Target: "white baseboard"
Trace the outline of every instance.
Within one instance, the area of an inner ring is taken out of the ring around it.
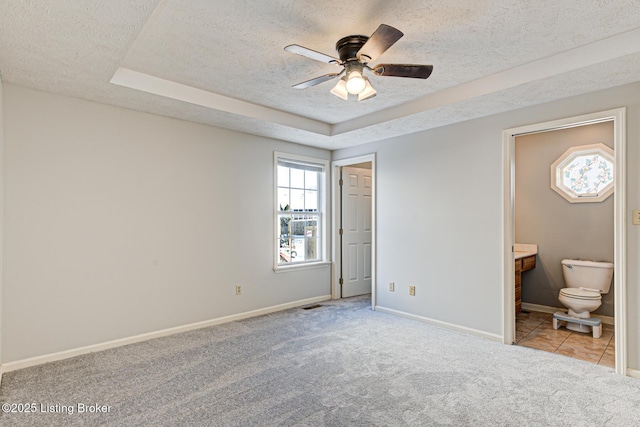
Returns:
[[[501,335],[494,334],[454,324],[417,315],[380,306],[375,306],[375,310],[384,313],[391,314],[411,319],[456,331],[502,343],[503,339]]]
[[[521,306],[523,310],[547,313],[554,313],[557,311],[565,311],[566,313],[566,308],[554,307],[523,302]],[[614,317],[595,314],[590,315],[595,318],[600,318],[604,324],[615,325],[615,321]]]
[[[629,368],[627,370],[627,374],[628,376],[633,378],[640,379],[640,370],[637,370]]]
[[[59,352],[30,358],[11,362],[0,365],[0,372],[8,372],[77,356],[109,349],[171,335],[245,319],[293,308],[304,306],[311,304],[317,303],[331,299],[331,294],[318,297],[310,298],[251,311],[190,324],[129,337]]]

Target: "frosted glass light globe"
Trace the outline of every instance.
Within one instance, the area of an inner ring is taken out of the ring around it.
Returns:
[[[361,72],[357,70],[352,70],[349,74],[347,78],[346,87],[347,91],[351,94],[359,94],[366,88],[366,83],[363,77]]]

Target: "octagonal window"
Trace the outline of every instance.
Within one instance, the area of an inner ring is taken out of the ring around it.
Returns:
[[[614,153],[612,149],[601,143],[589,145],[573,147],[568,150],[551,165],[551,188],[571,203],[602,202],[614,192]]]

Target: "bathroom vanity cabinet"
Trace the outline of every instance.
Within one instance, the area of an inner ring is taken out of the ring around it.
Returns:
[[[524,254],[518,254],[516,251],[515,264],[515,313],[517,314],[521,312],[522,298],[522,272],[530,270],[536,267],[536,255]]]

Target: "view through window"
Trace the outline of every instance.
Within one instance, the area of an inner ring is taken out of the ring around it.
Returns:
[[[278,258],[277,265],[299,264],[322,261],[321,242],[322,212],[321,205],[325,167],[322,163],[305,162],[282,158],[277,159],[277,236]]]

